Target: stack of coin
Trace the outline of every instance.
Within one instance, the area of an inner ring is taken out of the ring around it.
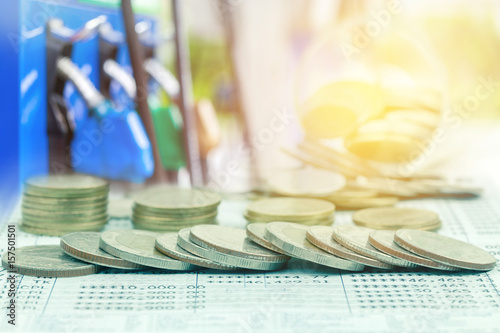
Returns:
[[[322,265],[345,270],[360,271],[366,266],[382,269],[394,269],[398,267],[413,268],[425,267],[439,270],[454,271],[462,269],[481,271],[487,271],[493,269],[496,264],[496,259],[489,253],[473,245],[431,232],[422,230],[402,229],[397,231],[375,230],[367,228],[349,225],[331,227],[323,226],[308,226],[287,222],[271,222],[266,225],[264,233],[258,232],[261,228],[247,228],[252,240],[264,244],[269,243],[280,251],[296,258]]]
[[[191,227],[200,224],[216,224],[217,210],[221,200],[220,195],[209,191],[185,189],[167,186],[157,186],[145,190],[135,196],[132,218],[135,228],[145,230],[161,232],[175,232],[187,227]]]
[[[401,229],[396,231],[372,229],[349,225],[331,227],[327,226],[309,226],[287,222],[273,222],[266,224],[260,223],[248,225],[246,230],[214,225],[202,225],[183,229],[178,233],[159,233],[137,230],[114,230],[101,233],[77,232],[64,235],[61,239],[60,246],[42,245],[17,248],[14,253],[6,252],[2,255],[2,266],[9,271],[27,275],[46,277],[66,277],[93,274],[106,267],[130,271],[151,268],[179,271],[188,271],[204,267],[222,270],[250,269],[267,271],[284,268],[291,257],[334,268],[352,271],[361,271],[366,266],[387,270],[402,267],[417,269],[423,267],[447,271],[465,269],[473,271],[488,271],[495,267],[496,259],[486,251],[467,243],[431,232],[419,230]]]
[[[70,175],[59,175],[39,176],[28,179],[25,184],[22,205],[22,222],[21,227],[24,231],[37,234],[57,236],[76,231],[100,231],[107,221],[107,201],[109,189],[109,185],[107,181],[87,175],[72,174]]]
[[[382,208],[370,208],[360,210],[354,213],[352,218],[354,223],[359,226],[382,230],[412,229],[429,230],[435,230],[441,228],[441,221],[438,215],[434,212],[422,209],[388,207]]]
[[[332,225],[334,217],[335,205],[325,200],[309,198],[292,198],[283,197],[279,198],[270,198],[255,201],[249,204],[244,216],[249,223],[260,222],[285,221],[300,223],[306,225]]]

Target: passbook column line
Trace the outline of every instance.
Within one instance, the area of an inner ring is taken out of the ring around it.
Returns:
[[[57,278],[55,278],[55,279],[50,292],[48,297],[46,303],[42,312],[42,316],[43,315],[49,302],[51,295],[53,291],[55,285],[57,281]]]
[[[345,296],[349,311],[350,315],[352,315],[352,313],[349,300],[348,297],[345,287],[343,279],[341,270],[338,270],[344,292]]]

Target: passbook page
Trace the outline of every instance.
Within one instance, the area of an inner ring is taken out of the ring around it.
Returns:
[[[302,332],[307,331],[322,332],[403,332],[410,329],[426,331],[457,332],[481,328],[480,332],[498,332],[500,328],[500,265],[488,272],[445,272],[428,269],[384,271],[368,268],[361,272],[342,271],[299,260],[293,259],[284,270],[269,272],[245,270],[228,272],[204,269],[187,273],[179,273],[153,269],[137,272],[126,272],[109,268],[95,275],[67,278],[41,278],[12,274],[2,268],[0,289],[2,312],[0,327],[2,332],[15,330],[49,332],[65,331],[122,332],[178,331],[183,330],[247,332],[264,330]],[[439,214],[443,224],[439,233],[472,243],[500,258],[500,195],[493,190],[486,190],[482,198],[463,200],[450,199],[402,201],[399,206],[431,209]],[[19,209],[3,227],[0,236],[0,251],[4,253],[9,239],[8,226],[15,225],[15,247],[59,243],[59,238],[32,235],[20,231],[17,226],[21,214]],[[223,201],[219,209],[219,224],[244,228],[245,222],[242,215],[247,201]],[[106,230],[133,228],[129,219],[113,219],[107,225]],[[351,212],[335,212],[335,224],[351,224]],[[9,323],[12,299],[15,305],[15,327]]]

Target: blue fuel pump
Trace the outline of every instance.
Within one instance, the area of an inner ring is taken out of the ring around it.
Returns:
[[[111,102],[100,93],[92,83],[72,61],[71,56],[72,44],[76,41],[83,39],[95,34],[99,26],[105,22],[105,18],[99,17],[86,24],[84,28],[76,32],[65,27],[60,20],[52,20],[47,23],[47,58],[48,106],[52,113],[59,129],[66,137],[66,145],[69,152],[69,161],[73,170],[77,172],[90,174],[114,180],[122,180],[134,182],[142,182],[151,176],[154,170],[154,164],[151,144],[138,114],[131,108],[116,109]],[[86,104],[89,110],[87,118],[76,126],[72,119],[63,96],[64,85],[68,81],[72,83]]]

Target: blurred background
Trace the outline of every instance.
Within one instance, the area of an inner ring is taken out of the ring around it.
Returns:
[[[500,4],[495,1],[463,1],[259,0],[237,0],[133,1],[136,47],[131,47],[130,34],[126,32],[119,0],[22,0],[7,5],[1,14],[3,117],[0,134],[3,160],[0,169],[2,209],[7,212],[18,200],[23,180],[35,174],[81,172],[112,180],[112,187],[122,192],[137,189],[148,183],[167,182],[183,186],[208,187],[227,194],[261,190],[265,180],[284,170],[324,161],[299,145],[312,142],[342,154],[342,158],[377,169],[378,173],[402,178],[419,174],[437,174],[455,178],[470,175],[491,179],[498,184],[500,96]],[[139,54],[146,85],[142,87],[132,62]],[[146,99],[149,111],[140,109]],[[321,153],[329,159],[329,150]]]

